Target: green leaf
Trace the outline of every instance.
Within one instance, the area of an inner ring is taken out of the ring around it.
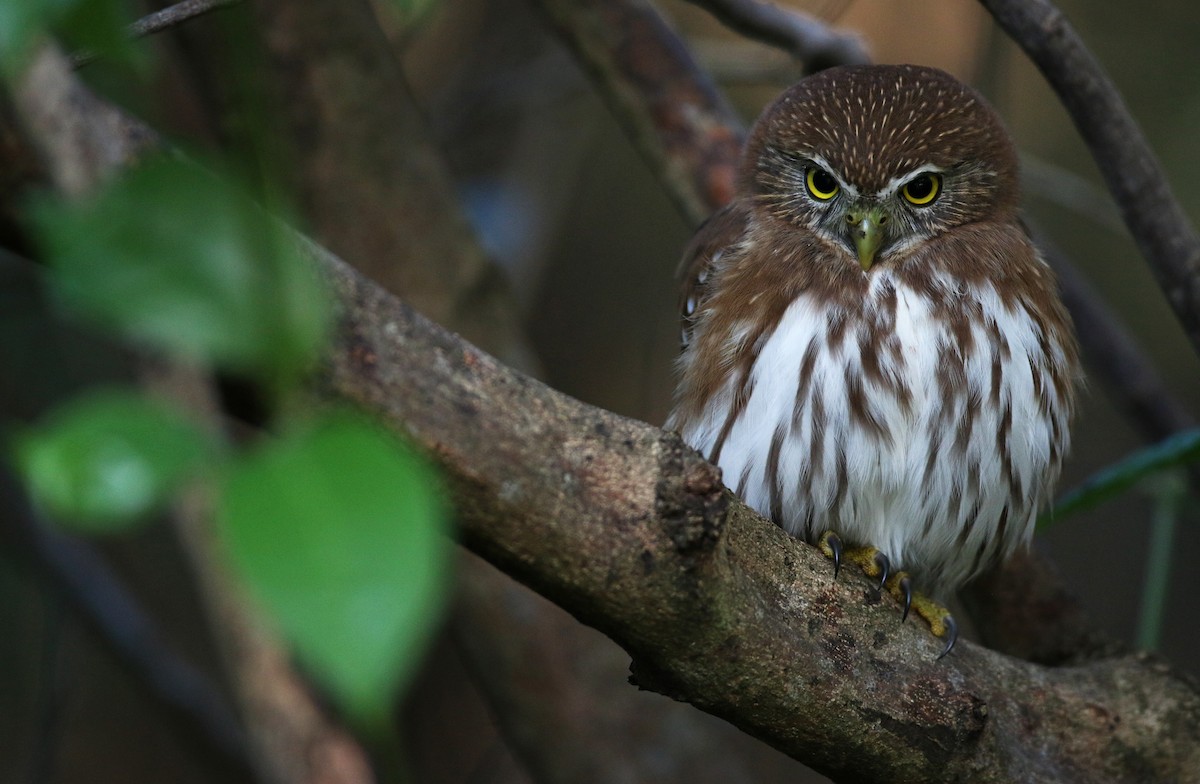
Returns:
[[[19,435],[15,444],[17,462],[35,499],[63,526],[86,533],[105,533],[125,529],[162,507],[181,483],[212,451],[212,441],[178,413],[163,404],[127,391],[107,390],[83,396],[53,411],[43,423]]]
[[[1148,475],[1200,459],[1200,427],[1178,433],[1132,454],[1124,459],[1094,474],[1077,487],[1062,497],[1052,510],[1038,520],[1038,529],[1042,530],[1069,515],[1094,506],[1117,495]]]
[[[255,594],[274,617],[302,660],[327,686],[353,716],[369,724],[384,720],[396,693],[407,680],[441,608],[445,592],[450,546],[447,511],[437,476],[426,461],[375,426],[347,413],[330,414],[306,430],[289,434],[249,455],[229,473],[221,494],[219,527],[230,557]]]
[[[137,168],[85,203],[43,201],[34,205],[32,216],[39,239],[55,269],[56,289],[68,304],[111,327],[157,348],[282,384],[309,366],[326,338],[331,316],[329,300],[315,270],[300,257],[295,243],[284,227],[239,191],[196,166],[174,158],[161,158]]]
[[[19,69],[39,36],[52,30],[61,35],[70,47],[82,47],[110,58],[131,61],[136,57],[136,47],[125,28],[134,20],[128,0],[0,0],[0,63],[7,72],[12,73]]]

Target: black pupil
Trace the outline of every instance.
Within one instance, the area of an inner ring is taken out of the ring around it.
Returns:
[[[831,175],[823,170],[817,169],[813,171],[812,181],[819,194],[828,194],[836,188],[836,182]]]
[[[912,180],[907,187],[908,194],[913,198],[919,200],[927,198],[932,192],[934,187],[932,178],[927,175],[920,175]]]

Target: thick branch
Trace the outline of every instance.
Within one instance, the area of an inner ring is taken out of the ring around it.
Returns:
[[[1167,177],[1141,131],[1102,66],[1088,50],[1062,13],[1047,0],[980,0],[998,22],[1036,64],[1059,97],[1088,146],[1120,208],[1128,227],[1195,348],[1200,351],[1200,238],[1173,195]]]
[[[1027,781],[1072,779],[1077,773],[1102,781],[1177,777],[1200,761],[1193,739],[1200,724],[1200,698],[1165,668],[1138,658],[1115,658],[1076,669],[1050,670],[968,644],[960,654],[935,663],[936,641],[915,624],[897,625],[892,601],[874,602],[858,580],[833,581],[827,562],[814,549],[800,544],[722,491],[716,471],[670,434],[572,400],[503,366],[422,318],[314,247],[346,310],[328,374],[332,390],[382,417],[434,452],[452,479],[468,546],[618,641],[634,656],[638,684],[689,702],[718,715],[831,776],[856,779]]]
[[[436,321],[517,368],[530,372],[533,353],[520,339],[516,307],[501,272],[484,253],[462,213],[452,181],[367,0],[257,0],[253,4],[263,45],[263,77],[281,145],[294,147],[285,174],[316,238],[362,272]],[[628,657],[606,637],[574,621],[561,610],[477,558],[462,558],[451,625],[456,643],[498,726],[516,756],[538,781],[580,784],[618,779],[698,782],[727,780],[733,729],[685,706],[629,689],[613,687],[627,677]],[[423,692],[458,693],[442,681],[425,681]],[[649,726],[677,727],[669,743]],[[768,755],[775,765],[789,764],[768,752],[745,762],[751,764]],[[425,677],[445,678],[436,666]]]

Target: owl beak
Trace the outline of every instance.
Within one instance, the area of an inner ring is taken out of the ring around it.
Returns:
[[[873,264],[884,237],[884,225],[888,219],[881,206],[876,206],[851,209],[847,216],[850,238],[856,249],[859,262],[864,271],[868,271]]]

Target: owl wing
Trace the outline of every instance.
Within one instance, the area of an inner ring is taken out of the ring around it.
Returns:
[[[713,279],[713,268],[729,247],[738,243],[748,227],[748,215],[744,206],[738,200],[718,210],[702,223],[685,249],[678,271],[681,285],[680,310],[681,315],[682,347],[686,348],[690,342],[694,323],[694,316],[711,294]]]

